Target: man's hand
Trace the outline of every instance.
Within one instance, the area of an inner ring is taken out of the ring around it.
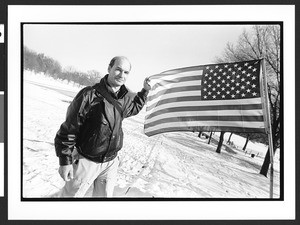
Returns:
[[[60,175],[64,181],[71,181],[69,180],[73,179],[73,166],[71,165],[62,165],[60,166],[58,171]]]
[[[148,91],[152,88],[151,87],[149,83],[150,79],[148,78],[147,77],[144,81],[144,88],[147,92]]]

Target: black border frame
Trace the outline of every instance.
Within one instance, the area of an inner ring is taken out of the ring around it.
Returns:
[[[281,143],[280,150],[280,188],[279,199],[261,198],[202,198],[164,198],[160,197],[156,198],[124,198],[120,197],[116,198],[27,198],[23,197],[23,128],[24,120],[23,116],[24,112],[23,108],[24,96],[23,98],[24,89],[23,84],[24,76],[23,72],[24,64],[23,66],[24,29],[24,25],[93,25],[97,26],[106,25],[121,25],[125,26],[130,25],[156,25],[160,26],[165,25],[170,25],[174,26],[181,25],[209,25],[213,26],[232,25],[279,25],[281,38],[280,43],[280,49],[282,54],[280,56],[281,63],[280,64],[281,72],[280,77],[281,85],[283,82],[283,26],[284,26],[283,22],[279,22],[275,21],[269,22],[268,21],[264,22],[221,22],[215,21],[217,22],[122,22],[78,23],[33,23],[21,22],[21,41],[20,45],[21,59],[21,97],[20,95],[21,103],[21,161],[20,159],[21,165],[20,164],[21,172],[21,201],[283,201],[284,199],[284,177],[283,143]],[[283,139],[282,132],[284,128],[283,117],[283,113],[279,123],[281,123],[280,142]],[[283,108],[283,101],[284,93],[282,84],[280,88],[281,92],[281,96],[280,94],[281,101],[280,104],[282,110]]]

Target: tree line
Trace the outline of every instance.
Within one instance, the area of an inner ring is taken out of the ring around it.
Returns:
[[[102,76],[101,73],[95,70],[90,70],[86,72],[81,72],[72,67],[62,68],[61,64],[56,60],[52,58],[41,53],[37,53],[34,51],[29,49],[28,47],[24,46],[23,51],[23,69],[32,71],[36,73],[43,73],[47,76],[53,77],[55,79],[67,80],[68,82],[73,81],[73,82],[83,86],[89,86],[99,82]]]

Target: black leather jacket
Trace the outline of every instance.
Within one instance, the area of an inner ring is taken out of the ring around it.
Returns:
[[[116,157],[117,153],[123,146],[123,140],[122,121],[123,119],[137,114],[144,107],[148,92],[144,88],[136,94],[129,92],[124,85],[121,87],[117,95],[115,95],[109,85],[107,85],[107,74],[98,84],[84,88],[78,93],[68,108],[65,122],[61,126],[56,135],[55,140],[55,146],[56,154],[59,158],[60,165],[65,165],[72,164],[72,153],[75,146],[78,152],[85,157],[96,162],[104,162],[109,161]],[[118,110],[99,93],[99,89],[107,91],[117,102],[121,107],[123,112],[121,116]]]

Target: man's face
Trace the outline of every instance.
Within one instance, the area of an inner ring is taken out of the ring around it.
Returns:
[[[108,71],[109,73],[108,78],[108,82],[110,86],[115,87],[119,87],[125,83],[130,71],[131,67],[130,63],[126,59],[120,58],[121,59],[117,59],[112,67],[109,66]]]

